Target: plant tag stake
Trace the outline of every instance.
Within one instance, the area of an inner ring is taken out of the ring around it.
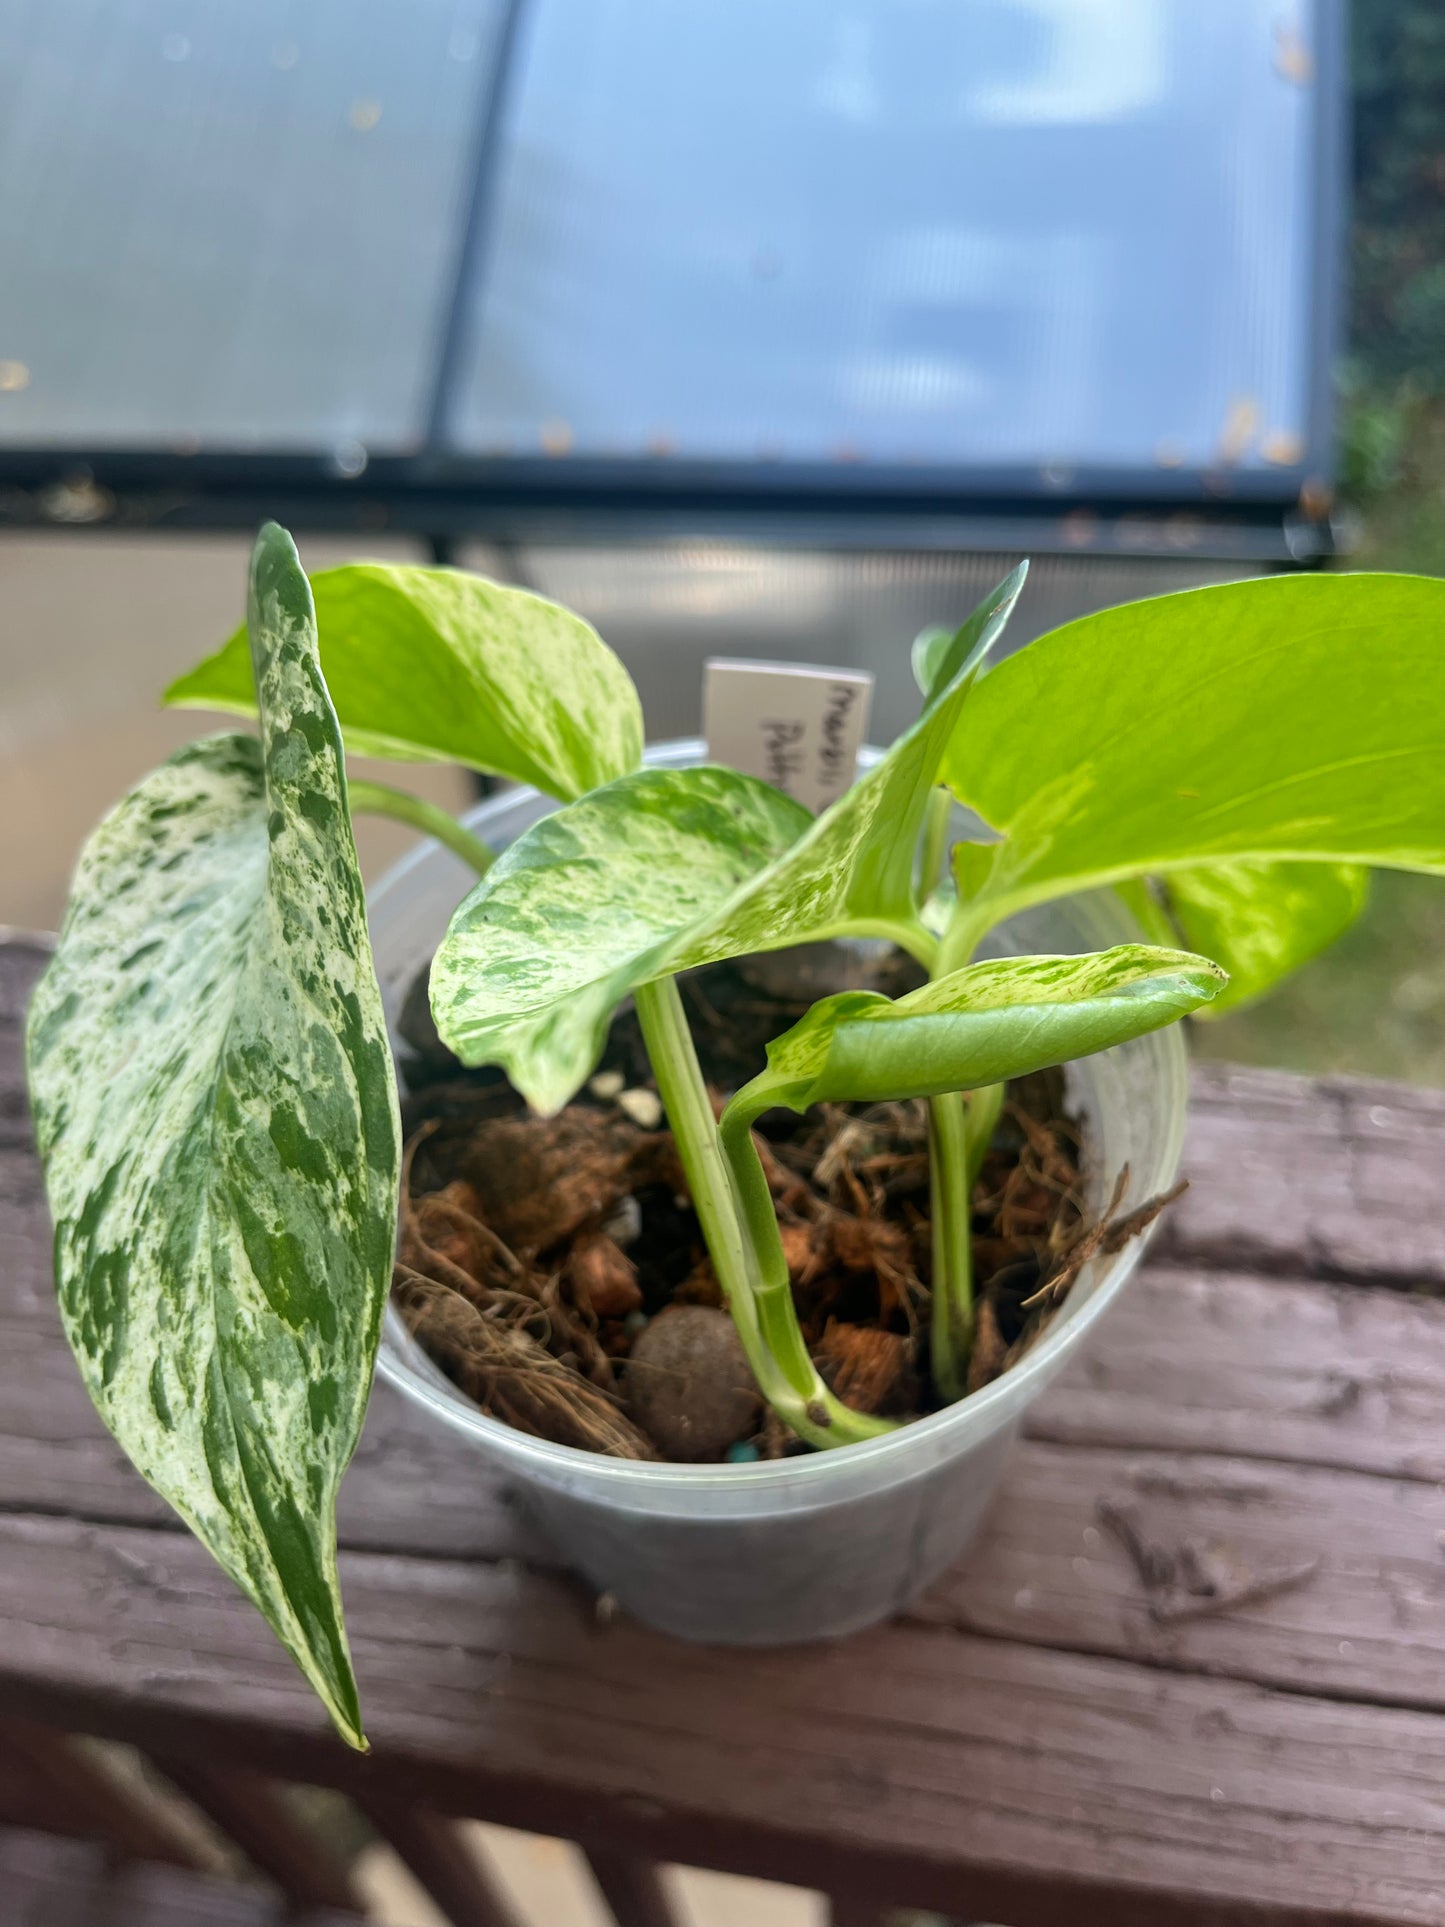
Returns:
[[[874,677],[863,672],[735,659],[708,659],[704,669],[704,730],[710,759],[766,781],[817,814],[833,802],[854,782],[857,756],[868,722]]]

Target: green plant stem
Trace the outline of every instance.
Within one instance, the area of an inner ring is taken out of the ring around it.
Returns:
[[[943,786],[936,786],[930,795],[924,825],[917,897],[919,904],[925,904],[940,882],[948,854],[948,832],[953,803],[952,793]]]
[[[481,875],[485,875],[495,860],[495,853],[447,811],[416,796],[370,780],[350,779],[348,787],[351,810],[387,816],[429,834]]]
[[[933,1268],[930,1337],[932,1371],[938,1394],[948,1404],[964,1395],[967,1360],[973,1333],[971,1242],[971,1186],[967,1184],[968,1140],[964,1094],[952,1091],[929,1100],[930,1200]]]
[[[742,1129],[746,1155],[726,1155],[674,979],[665,978],[635,990],[634,1000],[645,1044],[714,1267],[754,1375],[768,1403],[799,1436],[820,1447],[852,1443],[892,1427],[848,1409],[830,1393],[810,1359],[797,1321],[773,1203],[746,1125]]]
[[[830,938],[876,938],[892,943],[906,952],[927,971],[934,975],[940,940],[916,918],[902,919],[890,918],[860,919],[851,920],[827,933]]]
[[[942,976],[964,967],[970,962],[980,941],[1008,912],[996,899],[983,899],[972,902],[960,901],[955,905],[942,937],[939,941],[934,976]]]
[[[968,1094],[952,1093],[930,1099],[930,1202],[933,1270],[930,1348],[933,1377],[940,1396],[949,1404],[963,1396],[974,1327],[972,1263],[972,1193],[1002,1106],[1003,1087],[994,1085]],[[967,965],[978,938],[991,926],[984,914],[959,903],[939,943],[933,975],[937,978]]]
[[[795,1399],[802,1401],[802,1424],[794,1414],[784,1414],[795,1429],[817,1446],[837,1446],[876,1437],[895,1429],[895,1422],[856,1412],[839,1401],[825,1384],[812,1361],[798,1325],[788,1269],[770,1189],[752,1135],[752,1118],[745,1113],[729,1114],[721,1138],[738,1205],[757,1265],[756,1300],[759,1328],[772,1356],[778,1360]]]
[[[980,1174],[984,1160],[1001,1115],[1006,1092],[1003,1083],[977,1089],[970,1093],[966,1117],[966,1175],[970,1193]]]

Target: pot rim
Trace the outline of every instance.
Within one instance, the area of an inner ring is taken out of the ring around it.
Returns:
[[[480,1411],[434,1367],[435,1383],[408,1363],[402,1346],[415,1346],[388,1298],[376,1366],[382,1377],[408,1399],[488,1450],[558,1482],[620,1487],[644,1482],[654,1493],[702,1491],[719,1496],[763,1487],[803,1497],[848,1469],[883,1467],[925,1445],[942,1446],[953,1429],[974,1430],[995,1411],[1001,1423],[1051,1377],[1060,1350],[1073,1348],[1115,1300],[1137,1266],[1157,1227],[1153,1226],[1103,1263],[1107,1268],[1082,1298],[1077,1280],[1061,1311],[1036,1345],[1018,1363],[982,1389],[876,1439],[772,1461],[699,1464],[614,1458],[534,1437]],[[1168,1126],[1159,1172],[1161,1190],[1174,1182],[1182,1154],[1188,1093],[1188,1055],[1179,1024],[1150,1036],[1157,1051]],[[451,857],[432,839],[425,839],[392,866],[366,895],[372,913],[422,865]],[[643,760],[650,765],[685,767],[706,760],[706,745],[697,737],[649,743]],[[467,827],[484,837],[494,817],[540,791],[516,784],[479,803],[462,817]],[[1115,920],[1133,921],[1118,898],[1110,898]],[[870,745],[859,754],[864,769],[881,753]],[[1090,899],[1083,893],[1068,900],[1087,915]]]

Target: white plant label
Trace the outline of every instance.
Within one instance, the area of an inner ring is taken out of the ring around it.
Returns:
[[[874,679],[870,673],[736,659],[709,659],[704,670],[704,731],[710,759],[767,781],[816,814],[835,801],[854,781],[858,751],[866,736]]]

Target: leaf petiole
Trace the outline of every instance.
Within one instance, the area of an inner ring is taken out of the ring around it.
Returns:
[[[937,1392],[944,1403],[953,1403],[964,1395],[966,1368],[973,1328],[971,1242],[971,1187],[967,1184],[968,1136],[963,1093],[950,1092],[929,1100],[930,1197],[933,1269],[930,1338],[932,1369]]]
[[[872,1437],[892,1427],[846,1408],[827,1388],[812,1362],[798,1326],[772,1200],[746,1124],[742,1130],[743,1148],[724,1144],[700,1068],[675,980],[670,976],[636,988],[634,1002],[647,1051],[718,1280],[759,1387],[769,1404],[797,1434],[815,1446],[841,1445]]]
[[[755,1310],[760,1338],[788,1384],[787,1406],[771,1401],[798,1435],[817,1447],[839,1446],[877,1437],[896,1428],[896,1423],[855,1411],[838,1400],[823,1380],[809,1354],[798,1322],[773,1199],[751,1132],[757,1110],[735,1100],[725,1113],[719,1136],[738,1210],[755,1262]]]
[[[951,792],[942,786],[936,786],[930,795],[925,816],[918,882],[916,896],[920,905],[927,902],[941,881],[948,855],[948,835],[954,802]]]
[[[351,778],[348,785],[351,810],[387,816],[424,832],[437,840],[481,876],[486,874],[495,860],[495,853],[447,811],[417,796],[371,780]]]

